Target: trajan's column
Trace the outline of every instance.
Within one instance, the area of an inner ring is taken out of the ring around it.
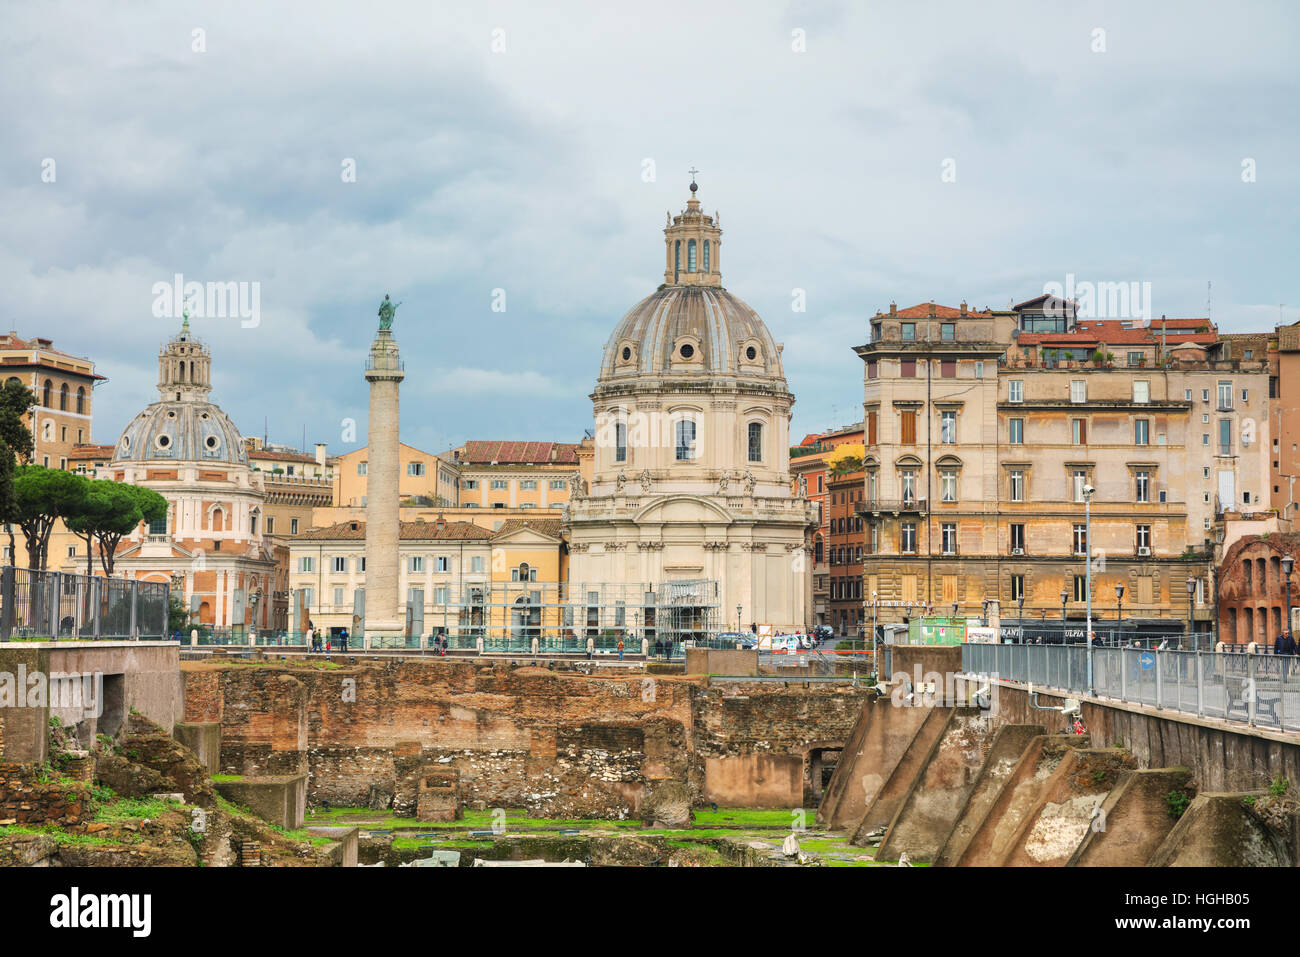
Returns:
[[[397,305],[386,296],[379,310],[379,330],[371,346],[365,372],[369,387],[369,402],[366,529],[365,647],[369,647],[371,637],[401,635],[405,625],[398,598],[399,566],[399,390],[404,373],[397,344],[392,335],[391,327]]]

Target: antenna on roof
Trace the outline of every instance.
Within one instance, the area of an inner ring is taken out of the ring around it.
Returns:
[[[1207,281],[1207,301],[1206,314],[1207,320],[1211,320],[1212,316],[1211,307],[1211,301],[1212,281]]]

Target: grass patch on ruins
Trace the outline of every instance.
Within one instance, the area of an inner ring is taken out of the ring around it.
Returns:
[[[73,834],[62,830],[55,825],[49,825],[42,827],[34,827],[18,825],[0,826],[0,839],[15,837],[46,835],[60,844],[101,846],[115,845],[121,842],[97,835]]]
[[[794,813],[791,809],[762,809],[720,808],[716,811],[696,808],[694,812],[693,825],[698,826],[727,827],[745,827],[772,828],[790,830],[795,822]],[[816,818],[816,808],[803,809],[806,821],[811,822]]]
[[[244,776],[235,774],[214,774],[209,778],[214,782],[231,782],[244,780]]]
[[[168,812],[181,810],[183,804],[169,799],[151,798],[121,798],[96,806],[94,821],[99,822],[132,821],[159,818]]]
[[[286,839],[301,843],[307,843],[316,846],[322,846],[334,843],[334,839],[321,835],[313,835],[304,829],[288,830],[278,825],[268,824],[267,826],[273,831]]]

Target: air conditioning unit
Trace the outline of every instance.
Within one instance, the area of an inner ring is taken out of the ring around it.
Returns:
[[[1149,557],[1151,554],[1151,547],[1139,547],[1137,550],[1138,555],[1142,557]]]
[[[1011,548],[1011,555],[1024,555],[1024,548]]]

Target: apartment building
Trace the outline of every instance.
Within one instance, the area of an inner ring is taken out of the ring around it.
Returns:
[[[857,636],[863,623],[863,564],[864,548],[870,550],[871,528],[864,528],[863,516],[858,509],[863,500],[865,476],[861,469],[837,475],[831,474],[827,483],[827,563],[829,574],[828,623],[838,635]]]
[[[830,613],[831,579],[827,547],[830,533],[827,483],[830,477],[826,459],[835,449],[845,444],[861,444],[864,438],[862,422],[827,432],[807,435],[798,446],[790,449],[790,469],[796,483],[802,479],[806,486],[808,499],[816,505],[821,521],[813,539],[813,600],[814,622],[819,625],[834,625]]]
[[[470,441],[451,452],[451,459],[459,478],[460,497],[458,504],[468,508],[499,509],[562,509],[569,499],[569,478],[579,470],[577,443],[539,442]]]
[[[1206,319],[1166,320],[1150,324],[1079,319],[1070,303],[1041,296],[1003,312],[973,312],[928,304],[872,318],[873,341],[857,350],[866,365],[867,454],[863,513],[885,553],[864,556],[865,587],[881,599],[881,621],[898,620],[921,611],[979,615],[988,601],[999,600],[1003,616],[1083,618],[1090,560],[1093,619],[1117,615],[1121,602],[1127,619],[1190,619],[1209,631],[1213,617],[1210,572],[1216,519],[1267,494],[1269,372],[1266,359],[1223,358],[1214,326]]]
[[[0,365],[5,381],[18,381],[32,390],[37,398],[28,422],[36,445],[31,462],[49,467],[67,469],[75,446],[91,442],[94,386],[106,378],[94,372],[94,363],[89,359],[68,354],[54,348],[50,339],[41,337],[24,339],[13,331],[0,336]]]

